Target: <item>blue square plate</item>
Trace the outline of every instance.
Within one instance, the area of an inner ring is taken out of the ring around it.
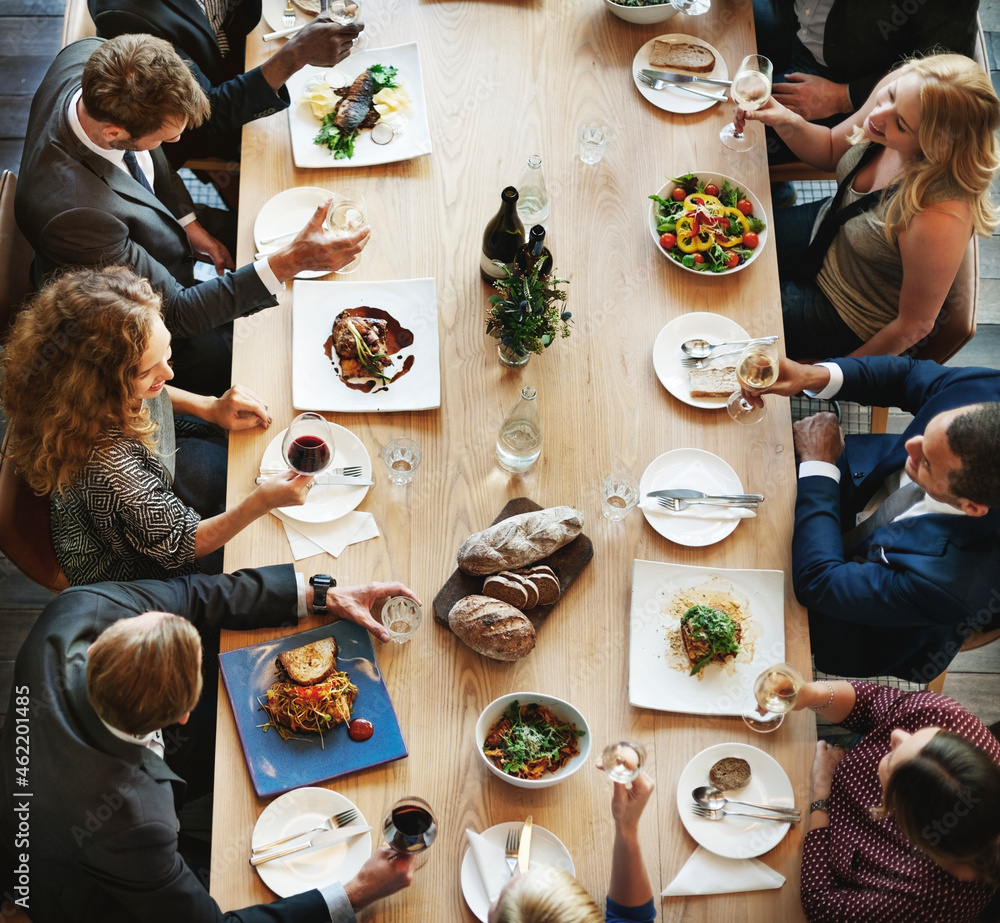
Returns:
[[[351,621],[339,621],[311,630],[220,654],[221,671],[233,711],[243,750],[255,790],[259,796],[270,796],[406,757],[408,753],[394,709],[378,665],[370,636],[364,628]],[[372,721],[374,736],[360,744],[349,739],[346,725],[339,725],[323,735],[323,749],[318,735],[307,735],[305,739],[284,741],[274,729],[264,730],[259,727],[268,720],[257,699],[264,700],[267,688],[278,678],[274,661],[279,654],[333,635],[338,644],[337,665],[359,689],[352,716]]]

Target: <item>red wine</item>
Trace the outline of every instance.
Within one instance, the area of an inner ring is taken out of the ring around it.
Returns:
[[[434,824],[431,814],[423,808],[416,806],[404,806],[393,810],[392,817],[394,826],[407,837],[418,837],[426,833]]]
[[[302,435],[295,439],[289,447],[287,456],[290,467],[303,474],[311,474],[323,470],[327,465],[330,459],[330,449],[326,442],[318,436],[310,435]]]
[[[384,833],[386,842],[399,852],[412,853],[421,851],[429,847],[436,837],[436,822],[430,811],[415,799],[413,803],[403,803],[394,807],[385,822]]]

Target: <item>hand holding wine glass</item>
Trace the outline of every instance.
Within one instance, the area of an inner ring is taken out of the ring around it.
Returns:
[[[767,733],[776,730],[783,722],[786,713],[794,709],[804,684],[803,678],[794,667],[787,663],[780,663],[766,669],[758,676],[754,684],[755,705],[750,707],[742,716],[744,721],[751,729],[760,733]]]
[[[354,0],[330,0],[328,11],[331,19],[341,25],[349,25],[357,22],[360,11],[360,5]],[[354,41],[354,51],[362,51],[367,48],[369,43],[367,35],[362,31]]]
[[[779,363],[777,345],[753,339],[744,349],[740,355],[737,364],[737,377],[742,389],[753,392],[765,390],[775,383],[778,377]],[[763,400],[749,401],[741,389],[731,395],[727,404],[727,410],[733,419],[742,424],[752,424],[760,422],[767,413]]]
[[[299,415],[293,420],[285,434],[282,445],[282,453],[288,464],[290,469],[301,475],[317,475],[329,466],[335,454],[335,448],[331,429],[327,421],[320,414],[308,412]]]
[[[732,81],[731,94],[738,107],[747,111],[755,111],[765,104],[770,97],[772,82],[772,65],[770,60],[763,56],[754,54],[748,56],[744,59]],[[720,139],[727,148],[740,152],[748,151],[753,147],[754,141],[742,132],[742,125],[738,128],[734,121],[725,126],[720,133]]]
[[[416,796],[405,796],[395,802],[383,820],[383,836],[386,844],[398,853],[406,855],[415,854],[426,850],[434,841],[437,831],[435,818],[429,804],[423,799]]]

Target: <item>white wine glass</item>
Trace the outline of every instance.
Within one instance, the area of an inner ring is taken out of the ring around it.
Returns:
[[[740,354],[737,366],[737,378],[742,388],[754,391],[764,390],[772,385],[778,379],[779,365],[777,346],[774,342],[751,341]],[[727,410],[734,420],[742,424],[754,424],[760,422],[766,415],[766,406],[762,404],[758,406],[751,403],[744,395],[742,390],[737,390],[730,397],[727,403]]]
[[[792,710],[797,703],[804,681],[798,671],[788,663],[780,663],[766,669],[756,679],[754,685],[754,694],[755,704],[741,715],[748,727],[759,733],[767,733],[775,731],[783,722],[785,715]]]
[[[282,453],[290,468],[299,474],[313,476],[319,474],[327,468],[334,457],[335,449],[332,431],[326,419],[319,414],[312,412],[306,412],[296,417],[289,426],[282,443]]]
[[[614,782],[628,784],[634,781],[640,774],[646,758],[646,752],[644,746],[637,741],[630,739],[623,739],[610,744],[604,749],[601,760],[601,765],[603,769]]]
[[[367,224],[364,198],[361,193],[354,190],[345,190],[335,194],[327,215],[325,226],[330,233],[335,236],[347,236],[355,233]],[[355,271],[359,267],[361,260],[361,253],[349,264],[336,271],[341,274]]]
[[[434,842],[437,833],[436,820],[429,804],[423,799],[416,796],[405,796],[392,804],[383,821],[383,837],[386,844],[393,850],[402,855],[415,855],[424,851]]]
[[[360,12],[360,5],[354,0],[330,0],[329,7],[330,18],[335,22],[342,25],[350,25],[356,21]],[[362,31],[353,41],[353,51],[363,51],[370,45],[366,33]]]
[[[769,100],[771,93],[773,68],[770,60],[764,56],[753,54],[744,58],[732,81],[731,92],[732,99],[743,111],[754,111],[760,108]],[[735,120],[725,126],[720,133],[720,139],[727,148],[740,152],[749,151],[754,145],[753,139],[735,128]]]

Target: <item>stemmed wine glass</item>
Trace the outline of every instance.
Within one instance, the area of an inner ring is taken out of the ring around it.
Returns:
[[[405,796],[395,802],[383,820],[383,836],[386,843],[391,849],[402,855],[416,854],[424,851],[433,843],[436,836],[436,821],[430,806],[425,800],[416,796]]]
[[[360,12],[360,5],[354,0],[330,0],[329,7],[330,18],[335,22],[342,25],[349,25],[356,21]],[[365,32],[360,32],[353,42],[353,51],[363,51],[368,47],[369,41]]]
[[[646,753],[644,746],[637,741],[630,739],[623,739],[610,744],[604,749],[601,760],[601,766],[608,775],[614,782],[628,784],[635,780],[640,774],[645,761]]]
[[[335,450],[331,428],[325,418],[315,412],[306,412],[296,417],[289,426],[282,443],[282,453],[290,468],[299,474],[312,476],[320,473],[328,467],[333,458]]]
[[[346,190],[335,195],[326,218],[326,227],[333,234],[337,236],[346,236],[354,233],[364,226],[367,222],[365,211],[365,202],[361,193],[354,190]],[[357,269],[361,261],[361,253],[349,264],[336,271],[341,274],[352,272]]]
[[[753,340],[741,352],[737,365],[737,377],[740,385],[748,390],[758,391],[769,387],[777,380],[779,371],[777,345],[773,342],[769,343]],[[737,390],[730,397],[727,403],[727,409],[731,417],[737,422],[743,424],[754,424],[760,422],[766,414],[766,406],[754,406],[744,396],[742,390]]]
[[[742,716],[745,723],[753,730],[760,733],[768,733],[777,729],[783,722],[786,713],[790,712],[797,703],[804,681],[796,669],[787,663],[781,663],[765,669],[757,678],[754,684],[754,696],[757,707],[751,706]],[[766,713],[761,714],[760,708]]]
[[[772,62],[764,56],[753,54],[744,58],[732,82],[731,95],[739,107],[746,111],[754,111],[763,106],[770,98],[772,83]],[[720,139],[727,148],[740,152],[750,151],[754,144],[752,138],[736,130],[735,119],[721,130]]]

